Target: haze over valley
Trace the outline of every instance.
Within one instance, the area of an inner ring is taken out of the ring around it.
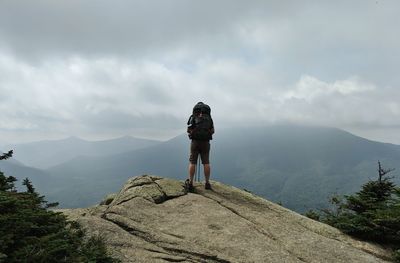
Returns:
[[[339,129],[313,126],[283,125],[252,127],[219,130],[211,144],[212,179],[244,189],[299,212],[303,212],[309,209],[322,208],[328,206],[328,198],[335,193],[348,194],[357,191],[367,180],[377,178],[377,161],[381,161],[385,167],[396,167],[400,160],[400,146],[367,140]],[[62,207],[86,207],[100,202],[105,195],[119,190],[129,177],[145,174],[153,174],[183,180],[187,177],[189,139],[183,134],[164,142],[149,141],[125,137],[109,141],[89,142],[76,138],[70,138],[59,141],[47,141],[19,145],[17,149],[36,149],[40,154],[23,154],[23,158],[31,161],[30,167],[19,161],[17,150],[14,160],[0,163],[1,170],[20,179],[29,176],[36,187],[51,201],[59,201]],[[53,156],[52,160],[61,160],[65,158],[63,162],[45,169],[32,168],[42,166],[49,156]],[[89,144],[96,150],[107,144],[107,150],[93,152],[78,150]],[[399,183],[399,178],[395,175],[395,181]]]

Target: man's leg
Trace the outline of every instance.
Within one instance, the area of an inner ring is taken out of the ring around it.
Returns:
[[[209,183],[210,173],[210,164],[205,164],[203,165],[204,167],[204,174],[206,183]]]
[[[197,143],[194,141],[192,141],[190,147],[189,166],[188,170],[189,174],[189,182],[192,186],[193,185],[193,181],[196,169],[196,164],[198,159],[199,153],[198,146],[197,148]]]
[[[195,172],[196,164],[194,164],[190,163],[189,166],[189,183],[192,184],[193,184],[193,180]]]
[[[209,157],[210,147],[210,143],[207,141],[202,144],[202,148],[201,157],[204,169],[205,185],[205,189],[211,189],[211,186],[209,181],[210,177],[210,170]]]

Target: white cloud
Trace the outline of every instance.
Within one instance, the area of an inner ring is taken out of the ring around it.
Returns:
[[[399,20],[397,2],[383,1],[344,1],[308,3],[273,1],[212,1],[190,2],[177,0],[144,2],[138,1],[67,1],[57,2],[44,0],[34,1],[13,0],[0,2],[0,135],[11,140],[32,136],[38,137],[72,135],[91,137],[139,134],[165,138],[183,131],[187,116],[195,102],[203,101],[211,105],[217,127],[250,123],[262,124],[286,121],[365,129],[372,127],[398,127],[400,107],[398,102],[400,78],[396,71],[400,66],[400,37],[396,34]],[[166,120],[168,124],[160,133],[160,123]]]
[[[159,61],[131,61],[112,58],[95,59],[87,59],[76,57],[66,60],[50,60],[36,67],[22,62],[11,56],[3,56],[0,61],[0,71],[7,72],[6,77],[0,77],[3,102],[0,107],[3,112],[0,129],[5,130],[60,133],[86,134],[92,132],[122,135],[144,130],[158,129],[162,121],[168,120],[168,125],[164,125],[165,134],[177,133],[184,130],[184,124],[193,105],[199,100],[211,104],[217,126],[256,124],[280,122],[290,122],[329,125],[339,127],[358,126],[389,125],[399,118],[399,103],[393,99],[395,93],[391,90],[381,93],[377,86],[355,77],[330,82],[326,82],[305,74],[292,86],[282,88],[278,86],[262,65],[249,64],[241,60],[204,58],[193,62],[193,69],[188,71],[183,67],[169,67]],[[380,107],[374,107],[378,99]]]
[[[322,81],[312,76],[302,76],[292,89],[282,94],[281,101],[281,107],[285,109],[281,119],[286,118],[293,121],[334,126],[338,127],[355,128],[363,127],[376,128],[392,124],[397,125],[397,120],[400,116],[398,111],[399,105],[395,98],[399,96],[399,91],[386,88],[378,88],[374,84],[363,81],[358,77],[351,77],[347,79],[335,81],[331,83]]]
[[[283,97],[284,100],[293,99],[303,99],[309,102],[319,98],[329,96],[352,95],[369,91],[375,90],[376,88],[374,85],[361,82],[358,77],[352,77],[348,79],[344,80],[339,80],[332,83],[328,83],[321,81],[314,77],[305,75],[300,78],[294,89],[287,91]]]

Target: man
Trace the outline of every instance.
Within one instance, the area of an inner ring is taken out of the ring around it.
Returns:
[[[195,172],[199,154],[204,168],[205,184],[205,189],[209,190],[211,189],[211,185],[209,181],[210,177],[210,166],[209,162],[210,142],[208,141],[212,140],[212,135],[214,132],[214,128],[213,121],[211,117],[211,111],[210,107],[202,102],[198,102],[193,108],[193,112],[188,121],[188,126],[187,131],[188,135],[191,140],[189,163],[189,179],[186,180],[186,184],[189,192],[193,192],[194,189],[193,184],[193,180]]]

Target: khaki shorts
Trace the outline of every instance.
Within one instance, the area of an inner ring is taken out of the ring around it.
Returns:
[[[210,146],[210,142],[208,141],[200,141],[192,140],[190,147],[190,155],[189,160],[191,164],[196,164],[197,162],[198,156],[200,153],[202,164],[209,164],[209,158]]]

